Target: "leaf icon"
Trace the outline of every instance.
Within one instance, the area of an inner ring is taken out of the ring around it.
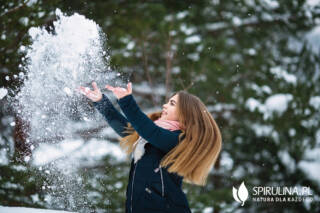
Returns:
[[[242,205],[241,206],[245,205],[244,204],[244,202],[248,197],[248,191],[244,184],[244,182],[242,182],[239,188],[238,192],[238,196],[241,201],[242,201]]]
[[[233,187],[233,196],[236,201],[240,203],[242,202],[240,201],[237,194],[238,190],[237,189]]]

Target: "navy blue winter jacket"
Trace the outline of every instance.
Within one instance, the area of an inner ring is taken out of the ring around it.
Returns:
[[[179,138],[180,130],[172,131],[159,127],[141,111],[132,95],[128,95],[118,100],[121,109],[125,115],[125,117],[115,108],[107,97],[104,94],[102,100],[98,102],[93,102],[93,104],[106,119],[110,126],[122,137],[127,136],[123,132],[129,121],[139,135],[149,142],[145,146],[145,153],[141,159],[135,164],[132,159],[126,196],[126,213],[148,213],[157,212],[180,213],[191,212],[185,195],[182,189],[182,177],[174,173],[170,173],[164,168],[159,167],[161,159],[173,148],[178,144]]]

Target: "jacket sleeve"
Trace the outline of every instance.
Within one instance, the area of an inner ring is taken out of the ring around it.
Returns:
[[[93,102],[94,107],[103,115],[109,124],[116,132],[116,133],[122,137],[123,137],[129,134],[125,133],[124,134],[125,128],[126,127],[127,127],[128,120],[116,109],[106,95],[103,94],[102,100],[101,100],[97,102]]]
[[[137,133],[151,144],[164,152],[168,152],[178,144],[179,140],[179,135],[180,131],[170,131],[161,127],[157,126],[148,116],[141,111],[135,100],[132,95],[128,95],[118,100],[118,104],[133,127],[137,132]]]

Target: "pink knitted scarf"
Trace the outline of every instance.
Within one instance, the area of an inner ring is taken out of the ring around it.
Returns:
[[[181,129],[180,124],[178,121],[168,120],[163,120],[157,119],[159,120],[154,121],[155,124],[163,128],[167,129],[171,131],[173,131]]]

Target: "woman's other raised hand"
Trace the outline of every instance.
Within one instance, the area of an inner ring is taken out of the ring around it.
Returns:
[[[97,86],[96,82],[92,82],[92,84],[93,90],[89,90],[91,89],[86,87],[81,86],[79,87],[79,91],[92,101],[95,102],[97,102],[101,100],[102,98],[102,94],[100,90]]]
[[[113,92],[113,94],[118,98],[116,99],[120,99],[128,95],[132,94],[132,84],[130,81],[127,85],[127,88],[117,87],[113,87],[109,85],[106,85],[105,89],[106,87],[109,90]]]

